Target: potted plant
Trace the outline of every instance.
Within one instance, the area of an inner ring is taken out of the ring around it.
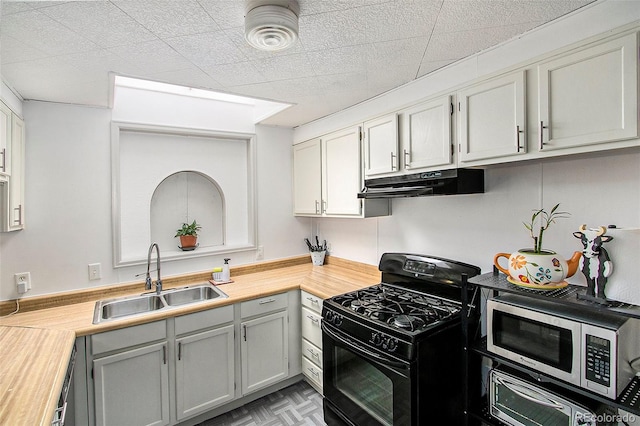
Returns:
[[[194,250],[197,246],[197,234],[200,229],[201,231],[201,226],[194,220],[191,224],[183,223],[181,227],[177,231],[175,237],[180,237],[180,248],[183,250]]]
[[[521,249],[511,254],[505,253],[497,253],[494,258],[494,265],[501,271],[507,275],[507,280],[513,284],[540,289],[554,289],[563,287],[567,285],[564,279],[571,276],[576,272],[582,253],[576,250],[568,262],[554,251],[544,249],[542,244],[544,233],[556,220],[569,217],[570,213],[558,210],[560,204],[556,204],[549,212],[543,208],[533,212],[530,221],[523,222],[533,241],[533,248]],[[501,267],[498,260],[502,257],[508,258],[508,268]]]

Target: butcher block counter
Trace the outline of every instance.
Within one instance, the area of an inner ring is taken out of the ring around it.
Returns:
[[[143,282],[99,288],[49,296],[21,300],[20,313],[0,319],[0,420],[1,425],[49,425],[53,417],[69,358],[75,338],[209,309],[292,290],[301,289],[325,299],[342,293],[380,283],[380,273],[375,266],[329,257],[325,266],[312,266],[308,256],[287,259],[231,268],[231,279],[235,282],[218,286],[229,297],[225,299],[216,299],[134,317],[92,324],[96,300],[139,294],[146,291]],[[208,272],[186,276],[163,279],[165,289],[206,282],[211,277]],[[5,314],[10,302],[2,302]]]

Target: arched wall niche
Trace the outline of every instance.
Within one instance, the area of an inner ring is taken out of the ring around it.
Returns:
[[[146,264],[148,248],[153,241],[159,244],[162,260],[167,261],[252,250],[256,249],[257,219],[255,196],[255,135],[120,122],[112,122],[112,203],[114,267]],[[180,251],[178,238],[173,237],[183,222],[195,220],[203,227],[198,237],[199,247],[193,251]]]
[[[202,173],[195,171],[180,171],[167,176],[156,188],[151,198],[150,211],[151,241],[157,242],[160,247],[169,248],[179,244],[179,238],[175,238],[175,231],[184,223],[191,223],[195,220],[202,228],[198,233],[198,248],[219,248],[224,246],[225,240],[225,218],[226,214],[224,194],[214,179]],[[174,232],[166,232],[173,229]]]

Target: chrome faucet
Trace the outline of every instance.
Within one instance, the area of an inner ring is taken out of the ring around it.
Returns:
[[[156,285],[156,293],[159,294],[162,292],[162,283],[160,273],[160,254],[159,247],[157,243],[152,243],[150,247],[149,247],[147,263],[147,270],[146,274],[145,287],[147,290],[151,290],[152,286],[152,280],[150,274],[151,255],[155,246],[157,254],[156,265],[157,277],[155,285]]]

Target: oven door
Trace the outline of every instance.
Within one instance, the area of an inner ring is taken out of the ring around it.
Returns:
[[[353,340],[331,325],[323,321],[323,356],[324,402],[325,420],[328,424],[341,423],[358,426],[367,425],[377,425],[394,426],[411,425],[415,416],[415,403],[412,397],[412,382],[411,377],[413,368],[411,364],[388,356],[365,344]]]

